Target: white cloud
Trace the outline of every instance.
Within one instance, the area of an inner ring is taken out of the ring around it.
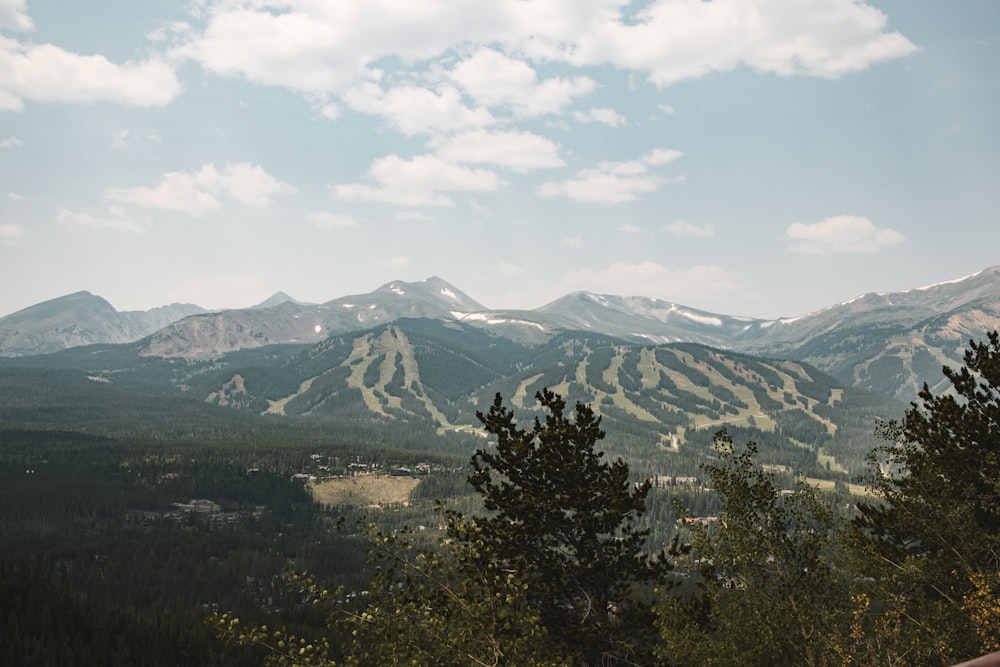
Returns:
[[[138,142],[154,143],[158,143],[162,142],[162,136],[155,134],[150,134],[137,136],[127,129],[123,129],[115,133],[111,141],[111,147],[115,150],[123,150]]]
[[[786,229],[786,238],[792,251],[808,254],[820,255],[850,253],[872,253],[903,243],[906,239],[904,235],[895,229],[876,227],[868,218],[846,215],[838,215],[814,224],[794,223]]]
[[[0,141],[0,148],[6,149],[11,148],[17,148],[23,146],[23,141],[14,135],[11,135],[1,140]]]
[[[303,1],[279,3],[249,1],[233,2],[205,2],[207,25],[176,50],[178,55],[192,58],[214,74],[244,77],[259,84],[280,86],[308,94],[323,94],[344,89],[359,79],[369,58],[380,56],[381,45],[376,42],[366,47],[367,36],[377,31],[377,24],[364,25],[368,12],[358,3],[337,3],[325,7]]]
[[[541,196],[561,196],[585,203],[618,203],[636,200],[638,195],[656,191],[668,180],[650,173],[648,168],[670,163],[683,155],[680,151],[658,148],[642,156],[636,160],[626,161],[608,161],[600,163],[597,168],[582,170],[570,179],[562,181],[551,181],[543,183],[538,191]]]
[[[433,221],[433,217],[425,213],[418,211],[408,210],[410,211],[400,211],[393,215],[393,220],[400,222],[415,221],[418,222],[426,222]]]
[[[471,209],[479,214],[484,216],[491,217],[495,215],[495,212],[487,206],[483,205],[478,202],[473,200],[469,200],[468,204]]]
[[[112,140],[112,148],[116,150],[122,150],[128,147],[130,141],[129,136],[130,134],[128,130],[124,129],[116,133]]]
[[[120,65],[111,62],[102,55],[79,55],[50,44],[21,43],[0,35],[0,110],[21,111],[25,100],[47,103],[56,102],[87,103],[102,101],[138,106],[162,106],[173,100],[181,92],[181,86],[172,67],[163,60],[155,57],[140,63],[130,62]]]
[[[367,172],[378,185],[358,184],[338,185],[334,187],[335,196],[341,200],[382,202],[410,207],[433,206],[451,206],[455,203],[443,192],[489,192],[497,190],[503,183],[494,171],[468,168],[431,155],[418,156],[408,160],[395,155],[390,155],[374,161]]]
[[[305,210],[305,216],[307,220],[321,230],[328,231],[359,226],[357,219],[350,215],[334,213],[329,211],[323,211]]]
[[[18,193],[12,191],[7,193],[7,197],[9,200],[16,201],[20,201],[24,198]]]
[[[392,256],[390,257],[382,258],[375,260],[375,265],[383,268],[400,269],[407,267],[410,263],[410,258],[402,256]]]
[[[340,107],[335,103],[327,101],[323,101],[319,106],[320,115],[330,120],[336,120],[340,115]]]
[[[11,246],[20,238],[24,231],[22,226],[10,223],[0,224],[0,245]]]
[[[33,23],[27,12],[27,0],[0,0],[0,29],[9,29],[17,31],[27,31],[33,29]]]
[[[190,35],[193,29],[190,23],[180,21],[170,21],[147,32],[145,36],[150,42],[165,42],[172,38],[180,36]]]
[[[628,296],[659,297],[686,305],[697,306],[715,301],[728,303],[735,297],[750,296],[746,279],[738,273],[718,266],[695,266],[682,270],[672,270],[658,263],[648,261],[638,263],[616,262],[602,269],[583,268],[566,272],[560,280],[562,293],[579,290]]]
[[[203,215],[222,206],[222,202],[212,194],[202,189],[195,174],[184,172],[169,172],[164,174],[159,184],[154,187],[139,186],[130,188],[112,187],[105,190],[105,197],[110,200],[150,208],[179,211],[198,216]]]
[[[295,188],[274,178],[260,167],[246,163],[228,164],[220,171],[212,164],[205,164],[197,172],[166,172],[156,187],[139,186],[130,188],[114,187],[105,190],[105,197],[110,200],[150,208],[179,211],[198,216],[203,215],[222,206],[221,196],[225,196],[240,203],[257,207],[269,206],[272,196],[295,192]]]
[[[344,100],[353,110],[385,117],[404,135],[433,134],[486,126],[494,122],[492,115],[484,108],[471,109],[464,104],[456,88],[444,85],[437,91],[414,85],[399,85],[384,91],[378,84],[368,82],[352,88],[344,94]]]
[[[84,228],[94,230],[106,230],[125,231],[140,233],[144,231],[143,227],[128,217],[119,206],[111,206],[107,215],[96,215],[86,212],[75,213],[65,209],[59,211],[57,219],[60,224],[70,227]]]
[[[634,22],[610,21],[583,34],[559,50],[569,62],[579,65],[609,62],[620,68],[646,72],[650,81],[661,86],[743,66],[762,72],[783,75],[803,75],[830,78],[865,69],[875,63],[907,55],[917,48],[900,33],[886,31],[887,17],[877,9],[856,0],[817,0],[807,3],[796,0],[714,0],[710,2],[678,2],[670,0],[654,0],[636,14]]]
[[[168,300],[177,303],[193,303],[210,310],[219,310],[231,308],[244,308],[260,303],[269,296],[258,277],[252,274],[204,275],[194,277],[168,291]]]
[[[608,108],[592,108],[586,112],[574,111],[571,116],[577,121],[583,123],[598,122],[613,127],[618,127],[627,123],[627,118]]]
[[[682,152],[672,149],[657,148],[646,154],[640,157],[640,161],[649,165],[662,165],[671,163],[683,156]]]
[[[577,235],[578,236],[565,237],[560,241],[560,245],[565,247],[572,248],[580,248],[584,245],[583,238]]]
[[[489,132],[485,130],[474,130],[449,137],[431,144],[436,147],[436,154],[444,160],[460,163],[478,163],[492,164],[523,173],[534,170],[560,167],[566,165],[559,155],[559,147],[549,139],[532,133],[515,131]]]
[[[669,115],[673,115],[677,110],[671,105],[662,103],[657,105],[657,108],[661,111]]]
[[[675,237],[684,238],[712,238],[715,233],[712,225],[697,225],[681,220],[677,220],[664,226],[664,231]]]
[[[205,164],[195,176],[208,191],[215,193],[224,193],[239,203],[260,208],[268,207],[274,195],[295,193],[296,188],[273,177],[259,166],[246,163],[226,164],[220,173],[213,164]]]
[[[552,78],[539,81],[536,71],[526,62],[512,58],[494,49],[481,48],[459,63],[450,71],[449,78],[460,86],[464,92],[485,107],[509,107],[516,115],[529,116],[559,112],[575,98],[591,92],[596,88],[596,83],[588,77]]]
[[[580,171],[575,178],[564,181],[543,183],[539,190],[540,196],[562,196],[582,203],[617,203],[633,201],[641,194],[657,191],[663,182],[662,178],[646,175],[621,176],[598,169]]]
[[[486,267],[488,271],[494,275],[505,278],[513,278],[524,274],[525,270],[523,266],[508,262],[499,262],[501,263],[491,264]]]
[[[477,0],[340,0],[328,3],[311,0],[203,0],[198,15],[204,19],[176,52],[219,75],[244,77],[259,84],[280,86],[312,96],[336,96],[364,81],[376,80],[385,73],[378,68],[388,60],[408,70],[424,69],[428,63],[443,64],[457,53],[471,53],[452,68],[449,77],[481,105],[510,107],[517,114],[551,113],[563,109],[570,100],[593,90],[594,82],[585,76],[539,79],[530,61],[582,67],[611,67],[644,76],[659,86],[743,67],[774,74],[835,77],[914,52],[916,47],[900,33],[888,29],[886,14],[860,0],[713,0],[709,2],[678,0],[649,0],[639,12],[626,11],[628,0],[497,0],[486,4]]]
[[[635,225],[629,224],[625,224],[620,228],[623,232],[631,234],[642,234],[642,229]]]
[[[163,141],[163,137],[157,134],[137,135],[133,134],[130,130],[119,130],[111,139],[111,148],[115,150],[124,150],[130,146],[138,142],[155,143],[159,143]]]

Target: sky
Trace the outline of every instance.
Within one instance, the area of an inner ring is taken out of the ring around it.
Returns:
[[[654,297],[716,313],[769,319],[802,315],[865,293],[903,290],[963,277],[1000,262],[1000,2],[992,0],[377,0],[0,0],[0,316],[83,289],[106,299],[118,310],[143,310],[179,301],[213,309],[248,307],[279,291],[315,303],[374,290],[387,282],[439,276],[490,309],[534,309],[576,290],[623,296]]]

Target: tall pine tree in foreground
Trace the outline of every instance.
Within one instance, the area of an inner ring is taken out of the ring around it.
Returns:
[[[473,454],[469,482],[482,497],[487,514],[469,517],[440,505],[446,533],[434,549],[417,549],[409,531],[383,533],[372,524],[362,530],[375,569],[364,604],[350,603],[342,592],[323,589],[307,579],[301,581],[307,600],[325,615],[330,632],[307,639],[285,630],[253,625],[245,630],[237,618],[218,614],[211,620],[223,637],[236,643],[264,646],[273,665],[392,664],[565,667],[651,664],[657,640],[652,614],[653,589],[663,584],[671,566],[663,554],[649,555],[644,550],[649,531],[638,527],[651,483],[632,483],[627,465],[620,459],[608,463],[595,446],[605,436],[591,407],[577,403],[574,418],[565,414],[565,400],[547,389],[535,396],[548,416],[534,419],[531,430],[521,430],[498,394],[487,414],[477,415],[496,443]]]
[[[651,483],[632,483],[624,460],[607,461],[596,446],[605,436],[599,418],[589,406],[577,402],[574,417],[567,416],[565,402],[560,396],[546,389],[535,398],[548,413],[543,420],[537,416],[529,430],[521,429],[498,393],[487,414],[477,413],[486,431],[496,438],[495,446],[475,452],[469,482],[481,495],[489,514],[469,519],[466,539],[484,543],[487,556],[502,570],[513,572],[525,584],[527,599],[538,612],[550,638],[560,643],[563,653],[586,665],[648,664],[654,638],[648,593],[664,582],[671,565],[664,554],[649,555],[644,551],[649,531],[638,528]]]
[[[942,369],[954,391],[935,396],[925,384],[919,395],[921,405],[913,404],[901,422],[890,422],[883,428],[889,444],[873,453],[870,483],[880,501],[861,505],[858,537],[874,586],[866,595],[874,609],[900,619],[904,644],[896,650],[910,664],[950,664],[1000,649],[1000,508],[1000,335],[993,331],[986,342],[971,342],[959,370]]]

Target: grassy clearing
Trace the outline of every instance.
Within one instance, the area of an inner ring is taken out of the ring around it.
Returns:
[[[272,414],[285,415],[285,408],[286,404],[296,397],[305,393],[310,389],[316,378],[312,377],[302,382],[295,393],[275,401],[269,401],[269,406],[264,414]]]
[[[821,447],[817,456],[818,462],[821,466],[825,466],[832,470],[846,474],[848,471],[844,466],[837,462],[836,458],[834,456],[826,454],[822,447]]]
[[[824,480],[816,478],[806,477],[804,481],[814,488],[822,490],[830,491],[835,490],[836,482],[832,480]]]
[[[410,494],[421,480],[409,477],[396,477],[388,475],[359,475],[354,477],[328,480],[316,483],[311,488],[314,500],[319,503],[331,505],[348,505],[370,507],[377,507],[381,505],[404,504],[409,501]]]
[[[824,480],[808,477],[804,479],[810,486],[820,490],[833,491],[836,487],[836,482],[831,480]],[[852,483],[848,483],[847,487],[850,494],[855,497],[869,497],[872,495],[867,486]]]

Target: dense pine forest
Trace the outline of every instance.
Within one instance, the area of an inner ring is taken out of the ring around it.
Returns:
[[[251,615],[278,614],[295,623],[302,612],[293,605],[284,575],[295,570],[323,572],[332,582],[363,589],[365,549],[333,527],[341,516],[356,518],[372,510],[348,505],[329,507],[315,501],[307,486],[309,476],[344,476],[353,462],[381,471],[428,462],[436,469],[435,479],[420,492],[444,498],[463,482],[449,471],[463,465],[458,458],[403,450],[344,438],[336,428],[301,428],[251,418],[199,402],[93,391],[107,388],[73,375],[55,372],[48,379],[35,372],[4,372],[0,382],[0,612],[4,625],[0,665],[256,665],[264,659],[260,650],[225,647],[203,620],[219,608]],[[378,513],[387,525],[424,522],[434,501],[417,497],[412,502]]]

